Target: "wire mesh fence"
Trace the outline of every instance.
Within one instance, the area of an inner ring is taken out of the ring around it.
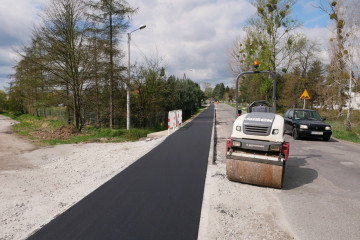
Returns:
[[[131,128],[147,128],[151,129],[167,125],[167,112],[154,112],[152,113],[147,113],[146,116],[141,116],[137,114],[131,115]],[[66,107],[52,107],[39,109],[34,108],[29,110],[29,113],[36,116],[54,119],[64,122],[68,122],[72,123],[74,118],[72,114],[67,111]],[[82,124],[85,125],[97,127],[109,127],[110,123],[109,115],[107,112],[103,113],[99,113],[91,111],[87,111],[83,109],[81,113]],[[122,114],[115,114],[113,121],[113,127],[119,129],[126,128],[126,113]]]

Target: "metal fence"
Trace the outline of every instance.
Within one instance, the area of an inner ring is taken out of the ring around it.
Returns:
[[[131,127],[140,128],[154,128],[165,125],[167,126],[167,112],[160,112],[156,113],[148,113],[146,118],[141,119],[135,115],[131,115]],[[35,109],[30,109],[29,113],[37,116],[55,119],[60,121],[67,122],[69,117],[70,122],[73,122],[73,114],[68,115],[65,107],[53,107],[49,108]],[[98,125],[96,112],[82,110],[81,114],[82,120],[83,125],[97,126]],[[113,126],[119,129],[126,128],[126,114],[115,114]],[[100,127],[109,127],[109,114],[105,112],[100,115],[99,122]]]

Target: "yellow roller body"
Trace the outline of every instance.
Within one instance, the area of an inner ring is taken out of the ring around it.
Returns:
[[[285,162],[273,162],[252,161],[237,159],[227,159],[226,170],[227,176],[229,180],[239,182],[257,185],[268,187],[278,188],[282,188],[284,171],[285,166]]]

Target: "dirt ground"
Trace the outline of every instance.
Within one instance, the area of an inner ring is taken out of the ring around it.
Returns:
[[[17,136],[11,131],[11,126],[17,122],[0,115],[0,180],[1,184],[0,193],[0,240],[24,239],[32,233],[69,208],[84,197],[127,167],[159,144],[166,138],[166,134],[153,135],[157,137],[141,141],[129,143],[98,143],[59,145],[55,147],[39,148],[35,147],[27,140]],[[259,187],[231,182],[226,178],[225,171],[226,160],[222,151],[224,138],[220,137],[218,141],[217,164],[209,163],[204,196],[206,207],[201,210],[206,212],[206,220],[199,225],[206,227],[200,231],[199,239],[295,239],[288,227],[282,213],[281,207],[274,195],[278,190]],[[221,128],[217,125],[219,136],[229,134],[226,132],[221,132]]]
[[[0,115],[0,171],[7,170],[26,169],[33,168],[32,163],[18,156],[27,151],[36,150],[36,147],[24,139],[20,138],[20,137],[13,134],[11,127],[17,122],[2,115]]]

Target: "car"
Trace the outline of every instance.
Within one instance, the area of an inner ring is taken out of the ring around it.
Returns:
[[[285,132],[291,132],[294,139],[297,140],[301,138],[321,138],[325,141],[329,141],[331,137],[332,133],[331,127],[328,123],[324,122],[326,119],[321,117],[316,110],[304,109],[298,109],[294,108],[286,111],[284,115],[285,128]]]

